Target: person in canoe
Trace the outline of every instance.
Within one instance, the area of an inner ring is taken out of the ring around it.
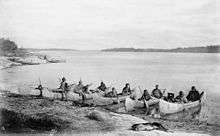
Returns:
[[[152,90],[152,94],[150,95],[152,96],[159,99],[163,97],[163,94],[159,88],[159,85],[157,85],[156,84],[155,89]]]
[[[187,103],[188,101],[185,96],[183,92],[184,91],[179,91],[179,95],[175,97],[175,102],[180,103]]]
[[[99,84],[101,85],[97,88],[100,90],[104,92],[105,92],[105,91],[107,88],[104,82],[103,81]]]
[[[131,94],[130,84],[128,83],[126,83],[125,86],[122,91],[122,95],[127,95]]]
[[[189,92],[189,93],[186,98],[187,98],[188,101],[194,102],[195,101],[200,100],[200,94],[198,90],[197,92],[197,88],[196,90],[195,86],[192,86],[190,91]]]
[[[59,89],[63,90],[62,91],[61,95],[62,93],[62,100],[64,100],[64,96],[65,94],[65,99],[67,102],[67,95],[68,89],[68,85],[66,81],[66,79],[64,76],[61,81]]]
[[[164,98],[164,100],[172,103],[176,101],[175,100],[174,93],[169,93],[168,91],[167,96],[164,96],[163,100]]]
[[[143,95],[142,94],[141,98],[137,99],[140,101],[144,101],[144,106],[146,109],[146,113],[148,116],[150,109],[149,111],[149,106],[147,102],[148,101],[151,99],[152,99],[150,94],[149,93],[147,89],[145,89]]]
[[[112,91],[108,92],[105,96],[106,97],[117,97],[117,95],[118,97],[117,92],[116,90],[113,86]]]

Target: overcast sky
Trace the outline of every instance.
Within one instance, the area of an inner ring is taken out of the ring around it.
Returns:
[[[220,43],[220,2],[217,3],[217,0],[0,0],[0,37],[10,38],[16,42],[19,46],[31,48],[69,48],[86,50],[87,49],[98,49],[120,47],[151,48],[169,48],[195,46],[203,46]]]

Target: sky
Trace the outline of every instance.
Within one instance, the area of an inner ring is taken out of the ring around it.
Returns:
[[[0,37],[8,38],[16,42],[20,47],[29,48],[67,48],[83,50],[95,50],[99,49],[123,47],[146,48],[167,48],[204,46],[216,44],[220,44],[220,3],[215,0],[0,0]]]

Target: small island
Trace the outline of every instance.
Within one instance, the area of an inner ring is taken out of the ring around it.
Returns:
[[[182,48],[166,49],[155,49],[151,48],[147,49],[135,48],[118,48],[104,49],[100,51],[109,52],[167,52],[180,53],[178,52],[183,53],[220,53],[220,45],[210,45],[212,46],[196,47],[188,47]]]
[[[57,59],[51,57],[44,54],[34,53],[29,50],[22,48],[18,48],[17,44],[15,42],[8,39],[1,38],[0,41],[0,69],[7,68],[15,66],[28,65],[36,65],[48,63],[56,63],[65,62],[65,60]]]

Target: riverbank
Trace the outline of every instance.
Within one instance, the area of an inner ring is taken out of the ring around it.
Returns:
[[[207,136],[210,134],[200,134],[204,131],[191,131],[184,130],[184,126],[181,126],[182,130],[170,127],[174,122],[165,121],[163,122],[159,120],[153,120],[150,118],[142,118],[137,116],[126,114],[121,114],[110,111],[100,107],[91,107],[73,106],[72,102],[68,101],[68,102],[43,98],[38,98],[38,97],[29,95],[29,96],[2,93],[0,101],[1,117],[1,133],[10,134],[10,133],[27,134],[34,134],[38,135],[45,134],[69,135],[73,134],[84,135],[123,135],[127,136],[131,135],[146,136],[156,136],[160,135],[171,136]],[[159,122],[170,131],[166,132],[158,130],[148,131],[135,131],[131,130],[131,125],[138,123],[142,123],[145,122]]]

